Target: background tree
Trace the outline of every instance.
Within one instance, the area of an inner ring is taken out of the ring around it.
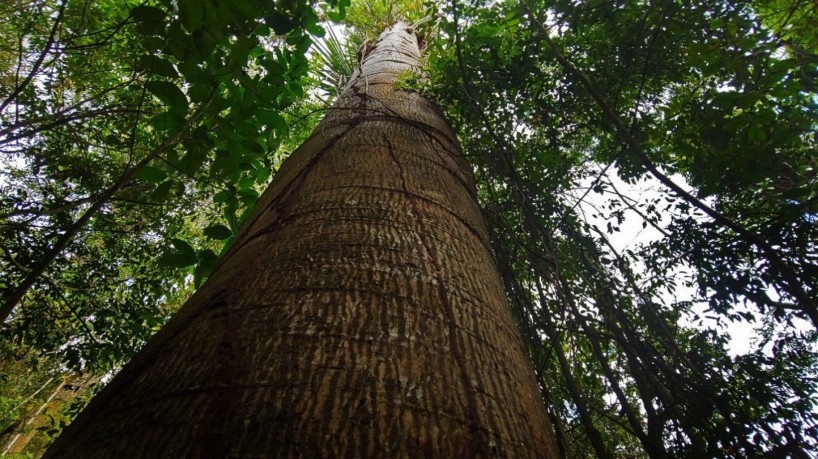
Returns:
[[[630,454],[635,448],[653,456],[752,456],[776,453],[802,455],[815,448],[815,421],[811,411],[814,383],[815,218],[809,204],[815,195],[815,61],[790,49],[776,34],[805,27],[816,14],[810,4],[794,2],[756,10],[748,3],[698,2],[682,5],[671,2],[632,2],[464,4],[449,4],[454,22],[446,25],[452,44],[436,48],[429,66],[433,74],[431,88],[461,127],[459,134],[478,169],[486,209],[519,318],[531,339],[531,352],[541,371],[541,384],[562,426],[557,429],[572,455]],[[730,353],[728,326],[756,324],[758,340]],[[623,195],[619,188],[647,182],[656,190],[646,196]],[[634,242],[634,219],[655,235],[643,243]],[[685,194],[656,181],[662,176],[676,182]],[[782,177],[799,177],[784,186]]]

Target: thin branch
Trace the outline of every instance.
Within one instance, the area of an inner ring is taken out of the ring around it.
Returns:
[[[49,116],[21,121],[0,131],[0,144],[5,144],[25,138],[30,138],[35,133],[43,132],[67,123],[104,115],[123,114],[128,114],[133,113],[137,110],[126,108],[103,108],[105,109],[92,110],[85,112],[72,114],[61,118],[54,116]],[[13,136],[9,136],[13,131],[35,125],[42,122],[48,122],[46,124],[22,131],[22,132]]]
[[[42,208],[36,209],[21,209],[12,211],[4,214],[0,214],[0,219],[5,220],[11,217],[25,215],[38,216],[51,215],[64,212],[75,208],[83,204],[94,201],[94,196],[89,196],[84,198],[83,198],[63,204],[59,206],[49,209]]]

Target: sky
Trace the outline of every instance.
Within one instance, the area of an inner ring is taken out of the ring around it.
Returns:
[[[700,302],[693,307],[693,311],[701,317],[701,322],[695,320],[690,316],[683,316],[682,325],[693,327],[704,327],[716,329],[730,336],[728,347],[731,356],[746,354],[754,348],[754,342],[757,335],[754,324],[746,322],[726,322],[719,326],[715,320],[704,318],[708,306]],[[612,246],[619,252],[629,248],[634,249],[640,245],[659,240],[663,237],[660,231],[649,225],[643,228],[643,218],[631,210],[626,210],[624,221],[619,225],[620,231],[608,235]],[[626,198],[633,201],[636,207],[640,203],[645,204],[666,194],[666,187],[653,177],[647,177],[635,184],[629,184],[619,178],[616,168],[612,166],[604,172],[601,179],[602,183],[613,187]],[[586,221],[604,231],[609,220],[598,216],[609,198],[609,193],[600,194],[591,190],[577,207],[578,211],[586,217]],[[687,287],[680,282],[673,293],[666,292],[662,298],[666,304],[678,301],[694,300],[696,296],[695,288]],[[674,174],[669,177],[687,191],[693,191],[682,175]],[[591,174],[580,186],[580,196],[595,180],[597,174]],[[676,275],[681,279],[689,269],[680,262]],[[662,227],[669,222],[669,214],[663,214]],[[738,304],[735,308],[742,309],[744,305]],[[634,269],[644,269],[637,264]]]

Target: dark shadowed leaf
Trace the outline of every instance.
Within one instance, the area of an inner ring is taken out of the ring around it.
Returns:
[[[149,182],[158,183],[162,182],[167,176],[166,172],[161,169],[157,167],[151,166],[145,166],[135,172],[135,176],[138,178]]]
[[[177,114],[184,115],[187,111],[187,99],[180,89],[173,83],[165,81],[150,81],[145,84],[147,90],[156,96],[160,100],[168,106],[169,106],[171,111]]]
[[[232,234],[229,228],[223,225],[219,224],[215,224],[205,228],[204,233],[208,237],[219,240],[223,240],[229,238]]]

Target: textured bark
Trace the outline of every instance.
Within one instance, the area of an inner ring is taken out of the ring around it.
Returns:
[[[345,91],[309,139],[284,163],[230,250],[207,282],[62,435],[48,452],[51,457],[415,457],[557,456],[541,398],[504,294],[475,195],[472,173],[449,126],[431,102],[419,94],[394,88],[397,77],[416,68],[419,54],[416,36],[401,22],[383,33]]]

